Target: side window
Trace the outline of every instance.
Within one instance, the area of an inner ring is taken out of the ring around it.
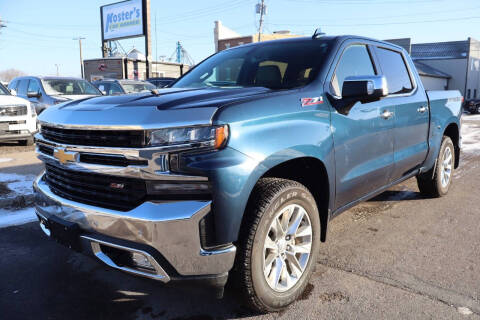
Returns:
[[[375,75],[375,71],[366,45],[351,45],[345,49],[336,68],[334,75],[331,82],[331,87],[335,96],[341,96],[341,91],[345,78],[351,76],[356,76]]]
[[[119,85],[115,83],[112,83],[110,87],[110,91],[109,94],[122,94],[123,92],[123,91]]]
[[[29,80],[27,79],[22,79],[18,81],[20,82],[19,83],[17,88],[17,92],[19,95],[26,96],[27,92],[27,88]]]
[[[11,81],[8,86],[9,89],[17,90],[17,85],[19,81],[17,80],[13,80],[15,81]]]
[[[40,91],[40,87],[38,81],[35,79],[30,79],[29,82],[27,92],[38,92]]]
[[[377,48],[377,55],[383,73],[386,78],[389,92],[389,94],[396,94],[407,93],[413,90],[413,86],[404,60],[401,53],[394,51],[382,48]]]

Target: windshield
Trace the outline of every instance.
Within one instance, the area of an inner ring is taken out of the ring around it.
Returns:
[[[275,89],[287,89],[305,86],[314,79],[329,49],[329,40],[309,40],[302,41],[280,42],[273,42],[252,46],[240,47],[224,51],[212,56],[196,67],[175,83],[173,87],[193,88],[206,87],[223,87],[227,88],[250,87],[254,86]]]
[[[47,79],[42,81],[45,90],[48,95],[101,95],[100,91],[99,91],[91,84],[87,80],[73,79]]]
[[[156,88],[153,84],[146,82],[144,83],[140,82],[136,83],[126,82],[120,82],[122,86],[126,93],[135,93],[147,91],[151,91],[152,89],[156,89]]]
[[[9,91],[4,85],[0,83],[0,95],[11,95]]]

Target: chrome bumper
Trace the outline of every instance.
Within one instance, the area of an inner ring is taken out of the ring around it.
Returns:
[[[202,249],[200,242],[199,227],[199,222],[211,210],[211,201],[181,201],[159,202],[146,202],[128,212],[117,211],[88,205],[61,198],[53,193],[43,179],[43,173],[34,181],[35,205],[37,214],[47,219],[52,216],[71,222],[76,223],[85,234],[82,234],[82,241],[90,241],[92,252],[102,261],[115,268],[142,276],[149,276],[133,270],[125,270],[106,258],[99,249],[102,240],[96,239],[95,234],[106,236],[148,246],[156,250],[173,267],[180,277],[185,276],[203,276],[225,274],[233,267],[236,249],[234,245],[230,245],[219,250],[209,251]],[[155,260],[158,264],[157,277],[150,277],[167,283],[174,275],[169,275],[164,271],[165,267]],[[113,248],[116,244],[110,244]]]

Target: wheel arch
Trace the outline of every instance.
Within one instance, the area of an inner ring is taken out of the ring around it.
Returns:
[[[305,186],[312,194],[316,202],[320,217],[321,229],[321,234],[320,238],[322,242],[326,241],[327,228],[329,219],[329,213],[330,189],[328,173],[326,166],[321,160],[313,157],[299,157],[282,162],[269,169],[258,179],[256,183],[262,178],[273,177],[287,179],[299,182]],[[247,204],[249,204],[252,198],[253,190],[251,191]]]
[[[446,128],[443,135],[449,137],[452,141],[454,145],[455,156],[455,160],[454,169],[458,168],[460,159],[460,134],[458,125],[455,123],[450,123]]]

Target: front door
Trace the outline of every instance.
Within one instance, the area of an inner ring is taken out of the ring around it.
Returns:
[[[347,113],[333,112],[331,120],[335,149],[336,177],[336,196],[335,207],[340,208],[389,183],[394,161],[393,152],[394,107],[378,102],[363,103],[357,102]],[[378,74],[372,62],[372,55],[367,46],[362,44],[353,44],[345,48],[332,77],[331,84],[332,95],[341,100],[341,89],[345,78],[349,76],[364,76]]]

